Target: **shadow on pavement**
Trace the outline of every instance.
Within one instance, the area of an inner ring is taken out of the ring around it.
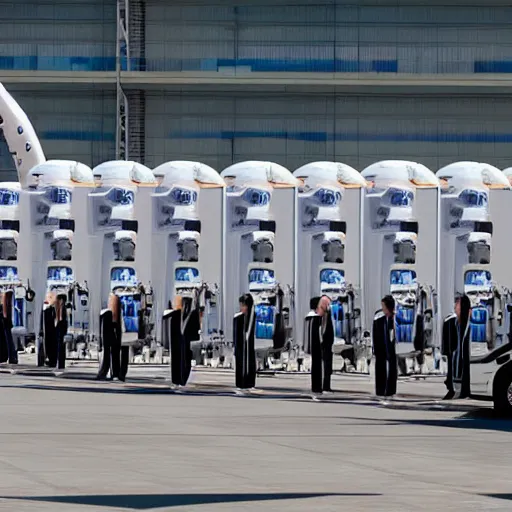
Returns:
[[[106,507],[121,508],[133,510],[148,510],[157,508],[202,505],[225,503],[291,500],[327,497],[376,497],[382,495],[375,493],[240,493],[238,494],[174,494],[124,495],[41,496],[17,497],[1,497],[0,499],[6,499],[80,505],[89,505],[99,507]]]
[[[512,432],[512,419],[504,419],[497,417],[492,409],[474,409],[473,411],[463,414],[457,418],[435,419],[389,419],[350,417],[343,418],[348,420],[365,421],[367,424],[372,423],[377,423],[388,426],[398,426],[402,425],[415,426],[425,426],[468,429],[497,431],[502,432]]]

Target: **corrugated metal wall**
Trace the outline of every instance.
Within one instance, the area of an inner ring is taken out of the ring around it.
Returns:
[[[464,159],[486,161],[500,167],[510,166],[511,160],[512,129],[510,122],[512,115],[512,99],[485,97],[369,97],[299,96],[290,95],[270,96],[227,95],[207,96],[176,95],[151,93],[146,98],[146,164],[152,167],[171,159],[198,159],[220,170],[236,161],[255,159],[270,159],[293,169],[309,161],[322,159],[343,161],[360,169],[378,160],[393,158],[418,160],[434,170],[447,163]]]
[[[480,61],[500,61],[512,59],[512,7],[424,6],[366,6],[347,5],[343,1],[334,6],[311,1],[310,5],[298,5],[280,0],[258,2],[253,5],[237,5],[237,1],[198,6],[188,2],[173,2],[166,5],[158,0],[148,0],[146,18],[147,48],[146,53],[148,70],[208,69],[208,59],[255,59],[312,61],[312,66],[323,66],[314,60],[378,61],[396,61],[397,72],[432,73],[474,73]],[[339,71],[351,71],[342,65]]]
[[[47,69],[51,67],[44,59],[74,56],[91,57],[114,57],[116,44],[116,0],[61,0],[57,1],[39,0],[14,0],[10,1],[0,0],[0,57],[21,57],[42,59],[35,68]]]
[[[83,92],[66,94],[61,92],[47,93],[23,92],[12,92],[15,98],[28,115],[40,139],[45,153],[48,159],[53,158],[77,160],[88,165],[96,165],[101,162],[115,157],[115,97],[113,93],[98,92],[92,93]],[[8,154],[7,146],[4,142],[0,143],[0,178],[5,180],[3,172],[15,169],[14,163]]]

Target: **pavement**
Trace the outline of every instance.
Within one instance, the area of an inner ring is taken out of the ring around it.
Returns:
[[[286,512],[359,511],[511,511],[512,503],[511,421],[495,419],[489,404],[470,401],[439,402],[444,393],[442,378],[400,380],[397,399],[385,407],[372,398],[373,384],[369,376],[335,375],[333,382],[335,393],[315,401],[308,395],[308,375],[258,376],[258,391],[248,396],[236,396],[233,391],[233,372],[197,369],[192,375],[190,386],[180,394],[169,391],[167,367],[130,367],[127,383],[94,382],[94,365],[78,364],[58,378],[25,370],[12,374],[5,368],[0,376],[0,510],[16,512],[161,511],[221,512],[274,510]]]

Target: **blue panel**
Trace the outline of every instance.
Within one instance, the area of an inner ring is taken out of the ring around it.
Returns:
[[[0,69],[5,70],[11,70],[34,71],[38,70],[53,71],[96,71],[100,72],[115,71],[116,67],[116,57],[82,57],[78,56],[66,57],[53,57],[33,56],[11,57],[0,57]]]
[[[487,341],[487,322],[488,312],[485,307],[477,307],[472,309],[470,321],[470,338],[472,342],[482,343]]]
[[[396,312],[396,341],[400,343],[413,343],[414,308],[406,308],[399,306]]]
[[[41,139],[52,140],[67,140],[90,141],[96,142],[97,141],[115,141],[115,134],[111,133],[98,132],[86,131],[82,132],[74,131],[47,131],[41,133]]]
[[[474,66],[474,73],[512,73],[512,61],[475,61]]]
[[[405,134],[401,133],[397,134],[359,133],[339,133],[335,134],[324,132],[319,132],[255,131],[186,132],[182,131],[174,131],[167,134],[170,139],[219,139],[228,140],[253,138],[274,139],[281,139],[316,142],[334,141],[373,142],[429,142],[436,143],[453,142],[466,143],[470,142],[485,143],[512,143],[512,133],[504,134],[486,134],[482,133],[468,134],[441,133],[435,134],[420,134],[415,133]]]

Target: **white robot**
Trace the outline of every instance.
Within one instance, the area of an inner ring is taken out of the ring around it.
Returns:
[[[83,214],[87,204],[87,195],[95,187],[91,169],[83,164],[72,161],[51,160],[35,166],[27,177],[28,188],[22,191],[20,197],[20,234],[18,246],[21,273],[29,280],[37,298],[33,314],[35,331],[39,332],[38,365],[43,366],[45,357],[41,326],[41,313],[46,306],[44,304],[48,291],[64,297],[68,310],[69,327],[66,342],[68,357],[85,357],[85,343],[88,333],[86,287],[87,274],[83,259],[88,247],[87,224]],[[77,341],[81,343],[79,350],[76,345]]]
[[[343,369],[367,371],[368,351],[372,345],[362,347],[361,314],[361,290],[363,265],[362,230],[363,199],[366,182],[359,172],[345,164],[337,162],[317,162],[301,166],[293,175],[300,180],[296,255],[299,272],[295,292],[295,307],[296,315],[294,331],[297,335],[302,332],[304,317],[308,314],[310,298],[326,294],[330,297],[335,331],[334,353],[343,355]]]
[[[364,276],[365,327],[371,327],[375,311],[380,310],[380,300],[385,295],[392,294],[396,303],[396,330],[397,352],[402,373],[427,372],[425,350],[431,351],[437,343],[439,328],[435,292],[438,287],[439,254],[438,250],[439,228],[439,183],[435,175],[423,165],[407,161],[383,161],[371,165],[361,172],[369,184],[366,192],[364,219],[364,249],[365,253]]]
[[[499,412],[512,413],[512,368],[510,356],[512,352],[510,315],[512,307],[512,283],[509,260],[509,230],[512,208],[510,184],[507,175],[491,165],[478,162],[456,162],[440,169],[437,174],[442,186],[442,218],[441,247],[443,258],[441,269],[442,288],[441,301],[443,317],[452,313],[455,295],[466,294],[470,299],[472,308],[469,322],[471,347],[470,388],[472,397],[493,400]]]
[[[103,357],[100,332],[100,313],[107,305],[109,294],[114,293],[120,297],[123,321],[123,344],[130,346],[130,361],[143,360],[152,340],[152,317],[151,313],[152,293],[148,278],[150,274],[150,262],[138,256],[137,247],[151,244],[151,239],[147,229],[139,231],[137,213],[150,210],[150,198],[157,184],[153,174],[149,168],[131,161],[110,161],[99,165],[92,170],[98,187],[88,195],[88,210],[89,233],[92,238],[88,248],[88,262],[90,277],[88,281],[91,306],[90,316],[92,337],[98,345],[99,358]]]
[[[147,248],[142,248],[151,268],[151,279],[155,300],[156,335],[160,343],[164,317],[170,320],[170,316],[164,314],[178,297],[192,299],[195,307],[202,310],[201,338],[192,342],[193,359],[198,364],[210,364],[217,366],[222,363],[222,315],[220,293],[223,276],[225,198],[225,183],[217,171],[202,163],[190,161],[171,161],[158,166],[153,172],[160,185],[151,196],[151,242]]]
[[[23,281],[28,285],[27,278],[20,267],[18,255],[18,245],[20,233],[20,226],[19,205],[21,189],[20,184],[16,182],[3,182],[0,186],[0,293],[12,293],[12,336],[17,350],[32,350],[35,345],[35,334],[32,311],[33,291],[22,285]]]
[[[289,352],[288,342],[290,337],[290,298],[294,288],[297,270],[295,260],[295,214],[297,207],[297,187],[299,182],[286,168],[271,162],[250,161],[232,165],[220,173],[227,185],[225,276],[223,288],[225,333],[227,342],[233,341],[233,318],[238,309],[238,297],[245,293],[251,293],[254,299],[256,316],[255,347],[261,367],[289,364],[281,359],[284,352]]]
[[[19,105],[7,91],[4,86],[0,83],[0,129],[2,130],[10,151],[13,156],[15,162],[19,180],[22,187],[26,187],[29,171],[37,165],[42,163],[46,160],[39,140],[35,132],[33,127],[25,113]]]

